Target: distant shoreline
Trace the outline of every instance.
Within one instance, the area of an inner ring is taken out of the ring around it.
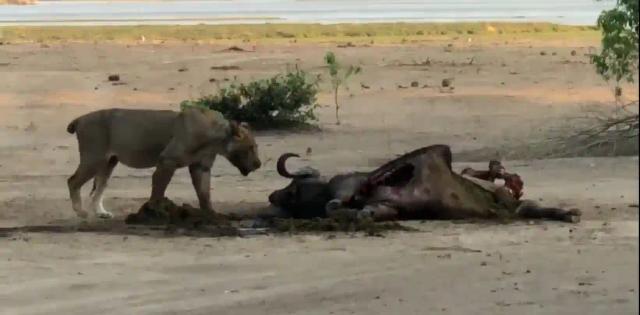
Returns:
[[[358,43],[401,43],[440,40],[477,39],[511,40],[520,39],[547,40],[578,39],[585,38],[598,39],[601,33],[594,26],[573,26],[548,23],[517,23],[495,22],[451,23],[355,23],[326,24],[313,23],[241,24],[235,20],[236,24],[216,25],[144,25],[122,26],[0,26],[0,42],[88,42],[101,41],[124,42],[153,41],[204,42],[247,42],[252,41],[317,42],[336,41]]]

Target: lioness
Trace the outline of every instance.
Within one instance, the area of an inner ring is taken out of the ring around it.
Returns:
[[[68,184],[73,210],[82,218],[87,218],[87,212],[83,210],[80,189],[87,181],[94,178],[90,207],[99,218],[113,218],[112,214],[104,209],[102,202],[103,194],[112,171],[119,162],[133,168],[156,168],[152,178],[152,189],[149,201],[153,204],[163,199],[167,187],[176,169],[188,166],[191,177],[201,208],[213,211],[210,198],[210,170],[218,153],[223,156],[245,176],[261,166],[256,142],[246,123],[241,123],[226,120],[221,113],[203,108],[191,107],[179,112],[163,110],[110,109],[95,111],[76,118],[68,125],[67,130],[71,134],[76,133],[79,147],[80,161],[78,168],[68,180]]]

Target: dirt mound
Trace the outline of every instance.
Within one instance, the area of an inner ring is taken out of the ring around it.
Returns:
[[[228,218],[222,215],[212,212],[193,207],[187,204],[179,206],[167,198],[165,198],[155,206],[152,206],[147,202],[141,206],[138,212],[128,215],[125,220],[125,224],[136,225],[163,225],[172,228],[202,231],[215,236],[236,236],[240,235],[238,229],[230,224]]]

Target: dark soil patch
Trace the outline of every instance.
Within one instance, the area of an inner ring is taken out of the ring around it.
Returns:
[[[161,203],[152,208],[147,202],[142,206],[138,212],[127,216],[125,223],[135,225],[160,225],[167,226],[169,230],[183,231],[192,230],[196,232],[204,232],[210,236],[240,236],[244,234],[254,234],[245,230],[241,233],[234,217],[226,216],[195,208],[187,204],[180,206],[165,198]],[[262,221],[262,227],[256,230],[264,229],[269,232],[280,233],[331,232],[363,232],[368,236],[382,236],[385,231],[413,231],[414,229],[404,226],[396,222],[374,222],[369,219],[360,219],[347,215],[340,215],[330,218],[300,219],[276,218]]]
[[[233,70],[238,70],[241,68],[238,66],[211,66],[210,69],[213,70],[220,70],[224,71]]]
[[[323,232],[362,232],[368,236],[384,236],[384,233],[390,231],[417,231],[416,229],[402,225],[397,222],[374,222],[369,219],[324,218],[306,219],[285,219],[279,218],[273,220],[270,224],[272,230],[277,232],[286,233]]]
[[[250,52],[250,51],[237,46],[232,46],[228,48],[222,50],[222,52]]]
[[[383,236],[386,231],[416,231],[416,229],[404,226],[396,222],[374,222],[369,219],[358,219],[352,216],[339,216],[331,218],[301,219],[274,218],[268,219],[249,219],[223,215],[193,207],[187,204],[180,206],[166,198],[153,208],[149,203],[143,204],[138,211],[127,216],[124,221],[114,220],[101,220],[93,222],[73,223],[58,225],[21,226],[0,228],[0,237],[12,239],[18,239],[19,233],[94,233],[116,235],[131,235],[155,237],[170,237],[179,236],[202,237],[223,237],[227,236],[240,237],[273,233],[286,233],[290,234],[305,233],[340,232],[362,232],[367,236]]]

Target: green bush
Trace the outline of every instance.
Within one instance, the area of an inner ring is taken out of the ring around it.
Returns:
[[[244,84],[233,84],[226,88],[220,89],[217,95],[206,96],[196,100],[189,100],[181,102],[181,108],[188,106],[199,106],[219,111],[228,119],[248,122],[256,129],[270,129],[299,126],[308,124],[312,121],[317,120],[314,111],[317,107],[316,99],[317,89],[317,80],[311,80],[305,71],[295,70],[282,75],[280,74],[268,79],[259,80]]]

